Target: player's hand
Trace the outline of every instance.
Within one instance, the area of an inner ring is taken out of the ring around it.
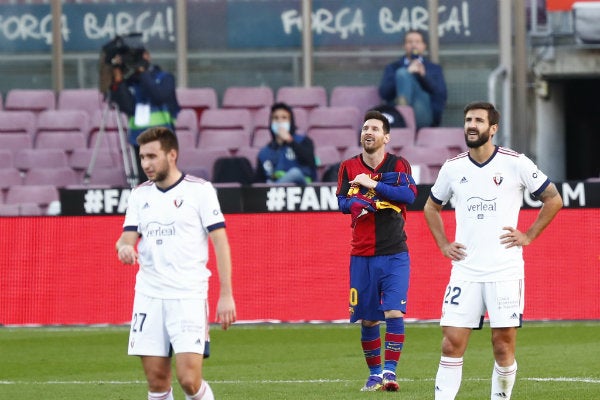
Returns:
[[[120,246],[117,252],[119,260],[123,263],[126,264],[133,264],[137,263],[138,258],[138,254],[135,250],[134,246],[130,245],[123,245],[121,246]]]
[[[509,231],[508,232],[500,236],[501,244],[505,245],[505,248],[509,248],[517,246],[525,246],[531,244],[531,239],[524,233],[514,228],[506,226],[508,227],[503,227],[503,230]]]
[[[441,251],[444,256],[454,261],[459,261],[464,259],[467,255],[466,251],[466,247],[462,244],[455,242],[451,242],[453,243],[449,243],[441,248]]]
[[[233,296],[230,295],[226,296],[220,296],[217,305],[216,317],[218,322],[221,324],[222,329],[227,330],[229,326],[235,322],[237,317],[236,314],[236,308]]]
[[[369,174],[362,173],[358,175],[353,179],[354,180],[349,181],[350,185],[359,185],[364,187],[368,189],[372,189],[376,187],[377,183],[377,181],[373,180],[370,176]]]

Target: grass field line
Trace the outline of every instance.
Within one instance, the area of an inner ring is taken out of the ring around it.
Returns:
[[[0,385],[23,385],[27,384],[42,385],[123,385],[146,384],[145,380],[119,381],[105,381],[101,380],[83,381],[18,381],[0,380]],[[210,382],[216,384],[272,384],[279,383],[298,384],[329,383],[347,383],[362,382],[362,380],[324,379],[317,379],[315,380],[256,380],[252,381],[236,380],[211,380]],[[600,384],[600,378],[568,377],[549,377],[545,378],[539,377],[523,377],[516,380],[547,382],[566,382],[579,383]],[[434,381],[436,378],[411,379],[398,377],[397,381],[402,382],[429,381]],[[463,381],[486,381],[491,378],[463,378]]]

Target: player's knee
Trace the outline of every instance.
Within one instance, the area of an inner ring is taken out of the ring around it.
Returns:
[[[200,387],[202,381],[197,379],[197,378],[190,376],[184,376],[179,378],[179,382],[181,387],[185,393],[189,395],[193,395],[197,393],[199,391]]]

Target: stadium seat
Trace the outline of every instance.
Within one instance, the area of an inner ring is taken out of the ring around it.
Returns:
[[[413,108],[411,106],[405,105],[403,106],[397,105],[396,108],[400,113],[403,117],[406,124],[406,127],[412,130],[414,136],[415,134],[416,136],[416,121]]]
[[[39,216],[43,214],[42,210],[38,204],[32,203],[22,203],[18,204],[0,204],[0,216]]]
[[[88,115],[91,118],[96,111],[103,110],[106,105],[103,98],[103,94],[97,89],[64,89],[58,93],[58,101],[57,110],[78,110],[85,111]]]
[[[31,111],[36,113],[47,110],[51,110],[56,108],[56,100],[54,92],[49,89],[13,89],[8,91],[4,106],[4,109],[10,111]]]
[[[88,139],[90,119],[87,113],[82,110],[50,110],[39,113],[37,124],[37,131],[34,142],[34,148],[56,148],[61,149],[69,153],[78,148],[86,148]]]
[[[0,149],[10,150],[14,154],[21,149],[28,148],[32,148],[36,127],[36,118],[34,112],[24,111],[0,111]]]
[[[198,120],[195,111],[190,109],[182,109],[177,116],[175,123],[175,129],[178,141],[180,147],[196,147],[198,136]]]
[[[277,102],[283,102],[292,107],[300,107],[309,111],[317,107],[325,107],[328,105],[327,98],[327,94],[325,88],[321,86],[302,87],[296,86],[284,86],[286,87],[281,87],[277,90],[276,99]]]
[[[88,147],[93,149],[102,127],[103,125],[105,134],[99,146],[108,148],[113,152],[120,152],[121,150],[117,120],[117,115],[120,117],[123,137],[126,142],[127,128],[127,118],[125,114],[121,113],[117,114],[116,110],[111,109],[106,113],[102,110],[97,110],[93,115],[91,120],[89,137],[88,142]]]
[[[238,156],[242,157],[246,157],[250,162],[254,171],[256,168],[258,152],[261,150],[257,147],[245,147],[239,148],[236,154]]]
[[[269,107],[273,104],[274,96],[272,89],[267,86],[242,87],[234,86],[226,88],[223,97],[222,108],[242,108],[247,109],[254,114],[260,109],[265,107]]]
[[[333,107],[344,106],[353,106],[357,108],[361,117],[362,118],[366,112],[381,103],[377,86],[371,85],[373,86],[337,86],[332,89],[330,101],[329,105]]]
[[[342,151],[341,155],[341,159],[344,160],[351,158],[357,155],[362,153],[362,147],[357,144],[350,146]]]
[[[0,148],[0,169],[6,168],[10,168],[14,167],[13,157],[13,153],[11,150],[5,149]]]
[[[202,177],[209,180],[212,179],[213,166],[216,159],[230,156],[230,152],[226,149],[222,149],[182,148],[179,153],[178,162],[179,168],[184,172],[194,175],[194,171],[203,170],[206,172],[206,177]]]
[[[408,128],[390,128],[390,140],[386,146],[389,152],[396,153],[400,152],[405,147],[415,146],[415,137],[414,130]]]
[[[15,185],[19,185],[23,184],[23,178],[21,172],[17,169],[13,167],[6,168],[0,168],[0,203],[2,203],[4,199],[4,194],[11,186]]]
[[[228,149],[232,155],[241,147],[245,147],[250,145],[251,132],[252,126],[252,119],[250,111],[243,109],[209,109],[204,112],[200,122],[198,148],[205,149],[211,148]]]
[[[199,121],[203,111],[207,109],[213,109],[218,108],[217,94],[214,88],[210,87],[196,87],[192,88],[176,88],[176,96],[179,104],[182,109],[192,109],[196,114]]]
[[[359,132],[359,112],[356,107],[346,106],[344,107],[320,107],[312,110],[309,115],[308,130],[307,135],[314,141],[315,147],[330,145],[337,147],[341,151],[348,147],[352,146],[358,142]]]
[[[123,188],[130,186],[127,181],[127,177],[123,168],[123,167],[118,166],[95,168],[90,175],[89,180],[87,183],[94,186],[99,185],[103,185],[112,187]]]
[[[29,204],[33,203],[39,206],[44,213],[50,204],[55,201],[59,201],[59,194],[57,188],[53,185],[14,185],[9,188],[6,197],[5,204]]]
[[[52,185],[58,188],[63,188],[72,185],[76,185],[81,183],[74,170],[69,167],[48,168],[44,167],[38,167],[36,168],[31,168],[26,174],[23,183],[25,185]]]
[[[321,181],[324,173],[328,168],[341,162],[341,155],[339,150],[334,146],[317,146],[315,149],[315,156],[317,160],[317,180]]]
[[[465,140],[464,129],[461,127],[425,127],[418,130],[415,145],[426,147],[435,147],[444,146],[448,148],[453,156],[455,155],[468,150]]]
[[[70,166],[75,172],[80,179],[78,180],[82,181],[90,165],[92,158],[94,149],[85,148],[87,149],[76,149],[70,156],[68,161]],[[108,148],[99,148],[96,155],[96,158],[92,167],[91,174],[93,174],[100,169],[118,167],[123,169],[123,159],[121,153],[110,152]]]
[[[33,168],[55,168],[68,167],[68,158],[66,152],[60,149],[51,149],[39,148],[37,149],[23,149],[17,152],[15,156],[14,163],[16,168],[22,171],[27,171]]]
[[[404,147],[398,154],[408,160],[411,165],[414,164],[426,165],[429,169],[431,173],[431,177],[435,180],[439,171],[439,170],[446,160],[450,158],[454,155],[445,147],[440,146],[436,147],[408,146],[410,147]],[[426,175],[426,172],[422,173]]]

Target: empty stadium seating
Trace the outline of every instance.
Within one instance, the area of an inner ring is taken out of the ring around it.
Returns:
[[[34,148],[56,148],[61,149],[70,153],[77,148],[86,148],[88,139],[90,119],[86,111],[80,110],[49,110],[39,114],[37,121],[37,130],[34,141]]]
[[[283,102],[292,107],[297,107],[306,109],[308,111],[318,107],[325,107],[328,105],[327,98],[327,94],[325,88],[321,86],[301,87],[293,86],[287,86],[285,87],[281,87],[277,90],[276,99],[277,102]]]
[[[215,148],[229,150],[233,155],[240,147],[245,147],[250,145],[252,122],[251,111],[244,109],[209,109],[204,112],[200,122],[198,148],[204,149]]]
[[[274,98],[273,90],[268,86],[242,87],[235,86],[226,88],[223,97],[222,108],[240,108],[247,109],[254,113],[260,109],[265,107],[269,107],[273,104]]]
[[[36,127],[36,117],[34,113],[29,111],[0,111],[0,149],[11,150],[13,154],[24,148],[32,148]]]
[[[337,86],[332,89],[330,101],[329,105],[334,107],[341,106],[353,106],[357,108],[361,118],[364,116],[365,112],[380,104],[381,102],[379,95],[377,86]]]
[[[4,106],[4,109],[10,111],[31,111],[36,113],[47,110],[51,110],[56,108],[56,100],[54,92],[49,89],[11,89],[7,94]]]
[[[452,154],[457,154],[468,150],[466,145],[464,131],[463,127],[423,127],[417,132],[416,143],[417,146],[428,147],[435,147],[444,146],[448,148]]]
[[[192,109],[196,114],[199,121],[200,118],[203,111],[207,109],[214,109],[218,107],[218,103],[217,94],[214,88],[210,87],[196,87],[192,88],[176,88],[176,96],[179,104],[182,109]]]
[[[197,115],[194,110],[188,109],[182,109],[177,116],[175,123],[175,129],[179,144],[180,147],[196,147],[198,136],[198,122]]]
[[[318,107],[310,112],[307,135],[314,141],[315,147],[334,145],[340,151],[357,143],[359,139],[359,112],[356,107],[346,106],[344,107]]]
[[[59,94],[57,108],[59,110],[78,110],[85,111],[88,115],[91,118],[96,111],[103,110],[106,105],[104,101],[103,94],[96,89],[63,89]]]

